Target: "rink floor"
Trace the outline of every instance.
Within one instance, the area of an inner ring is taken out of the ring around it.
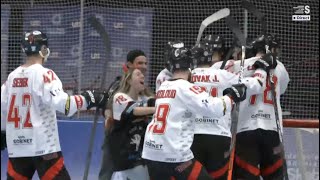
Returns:
[[[77,180],[82,180],[84,172],[86,158],[91,130],[93,124],[91,120],[86,121],[64,120],[60,120],[58,123],[61,146],[65,161],[66,166],[72,179]],[[319,178],[319,133],[312,133],[303,130],[301,133],[302,144],[304,157],[306,162],[305,167],[308,172],[307,174],[309,179],[318,180]],[[284,134],[285,149],[289,176],[290,180],[301,180],[302,178],[300,173],[297,152],[295,129],[290,129],[286,128]],[[97,127],[89,174],[88,180],[97,180],[100,167],[101,157],[101,147],[103,142],[104,130],[102,121],[99,121]],[[1,152],[1,180],[6,179],[7,155],[7,150]],[[33,180],[39,180],[37,174],[35,174]]]

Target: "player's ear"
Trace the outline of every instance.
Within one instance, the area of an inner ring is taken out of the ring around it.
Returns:
[[[46,61],[50,53],[50,52],[49,48],[45,45],[42,45],[40,51],[39,52],[40,56],[44,58],[45,60]]]
[[[129,61],[128,60],[127,65],[129,69],[133,69],[133,63]]]

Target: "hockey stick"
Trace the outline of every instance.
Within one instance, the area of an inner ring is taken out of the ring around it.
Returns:
[[[86,163],[84,173],[83,180],[87,180],[92,156],[92,152],[96,130],[99,114],[99,110],[97,107],[94,117],[93,121],[94,120],[90,136],[88,152],[87,151]],[[101,23],[100,23],[96,17],[93,16],[88,19],[89,24],[97,31],[102,39],[105,46],[106,51],[105,51],[108,55],[110,51],[110,42],[109,37],[105,29]],[[107,68],[104,68],[101,80],[100,89],[103,89],[105,85],[106,73]],[[103,67],[107,67],[107,61],[103,61],[105,62],[105,66]]]
[[[274,110],[275,114],[275,118],[277,127],[277,131],[279,134],[280,145],[279,145],[281,150],[280,155],[280,156],[283,160],[283,172],[284,178],[285,180],[289,180],[287,169],[287,165],[285,156],[285,152],[283,142],[283,134],[280,123],[279,114],[278,110],[276,93],[275,88],[275,83],[273,79],[274,75],[273,69],[272,73],[270,70],[268,79],[271,87],[271,91]],[[266,53],[271,53],[268,45],[265,46],[266,50]],[[277,60],[276,58],[275,60]]]
[[[241,4],[246,10],[250,12],[255,16],[256,16],[259,21],[260,21],[262,29],[262,33],[265,34],[267,26],[266,25],[264,13],[263,15],[253,4],[246,0],[243,0]],[[229,50],[223,61],[222,65],[221,65],[220,69],[224,69],[226,64],[230,57],[233,51],[234,46],[232,46]]]
[[[284,150],[282,133],[280,123],[278,110],[277,106],[277,102],[275,90],[275,85],[273,81],[273,73],[270,73],[269,75],[269,79],[273,101],[273,105],[275,113],[276,122],[277,126],[277,130],[279,134],[280,142],[281,153],[280,156],[282,157],[283,161],[283,168],[284,178],[287,180],[289,179],[288,176],[286,159],[285,158],[285,154]],[[243,0],[241,4],[243,8],[244,8],[249,12],[251,13],[260,21],[263,35],[266,35],[267,29],[267,25],[265,19],[265,15],[259,11],[257,7],[253,4],[246,0]],[[266,44],[266,53],[270,53],[269,48]]]
[[[222,9],[211,15],[204,20],[202,21],[198,34],[197,38],[196,45],[199,44],[201,37],[203,33],[203,32],[207,26],[214,22],[226,17],[229,16],[230,12],[231,11],[227,8],[223,8],[225,9]]]
[[[242,47],[242,54],[241,59],[240,66],[239,83],[241,83],[243,76],[244,67],[245,55],[245,51],[246,39],[240,28],[239,24],[238,23],[235,19],[230,16],[225,19],[227,24],[229,28],[235,35],[238,39]],[[229,163],[228,180],[231,180],[232,178],[232,174],[234,161],[235,155],[235,147],[237,130],[239,114],[239,109],[240,103],[236,103],[236,107],[233,113],[234,113],[234,115],[232,119],[231,131],[232,135],[230,149],[230,159]]]
[[[220,67],[220,69],[224,69],[227,62],[231,56],[233,52],[234,46],[231,46],[226,55],[223,59],[222,61],[223,61]]]
[[[243,8],[244,8],[249,12],[251,13],[260,21],[262,30],[262,34],[265,34],[267,32],[267,28],[264,14],[259,11],[256,7],[255,5],[250,2],[246,0],[243,0],[241,4]]]

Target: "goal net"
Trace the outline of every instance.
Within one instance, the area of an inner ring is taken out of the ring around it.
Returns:
[[[257,19],[242,8],[240,0],[215,1],[207,0],[186,0],[182,1],[166,0],[74,0],[54,0],[50,1],[40,0],[2,0],[1,5],[1,83],[3,83],[11,71],[24,62],[25,57],[21,51],[20,43],[23,32],[36,29],[46,32],[48,36],[51,53],[46,66],[54,70],[62,81],[65,90],[71,94],[77,93],[89,88],[102,89],[107,88],[116,77],[122,74],[121,65],[126,62],[127,51],[134,49],[140,49],[144,51],[148,59],[147,81],[149,86],[154,90],[156,76],[164,68],[163,49],[167,42],[173,40],[181,40],[189,47],[195,43],[201,21],[215,12],[223,8],[229,8],[232,16],[236,19],[247,34],[248,39],[253,39],[261,33],[261,26]],[[281,58],[290,76],[290,82],[287,90],[281,100],[285,118],[297,120],[314,119],[318,122],[319,116],[319,16],[319,2],[315,0],[295,1],[297,0],[279,1],[274,0],[264,1],[251,1],[266,17],[268,32],[275,34],[280,38],[282,46]],[[318,154],[319,150],[318,139],[318,131],[300,129],[296,127],[286,129],[284,135],[286,139],[285,145],[288,152],[295,147],[297,139],[294,134],[298,133],[302,140],[303,152],[307,155],[303,157],[308,164],[303,163],[307,171],[311,168],[318,168],[319,164]],[[227,47],[232,43],[233,35],[226,25],[224,20],[220,20],[208,26],[205,30],[203,36],[210,34],[219,34],[225,37]],[[292,163],[288,163],[289,168],[296,168],[292,171],[302,174],[295,163],[298,156],[297,152],[287,153],[288,159],[293,158]],[[292,16],[297,14],[297,6],[303,15],[310,15],[310,21],[293,21]],[[94,112],[88,112],[74,115],[73,119],[92,119]],[[59,115],[59,119],[68,119],[62,115]],[[95,22],[101,23],[101,29]],[[314,150],[314,154],[308,152]]]

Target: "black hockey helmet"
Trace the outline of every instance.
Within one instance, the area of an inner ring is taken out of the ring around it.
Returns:
[[[279,39],[271,34],[267,34],[265,35],[261,35],[250,43],[250,47],[251,45],[255,54],[259,52],[265,52],[266,50],[266,45],[268,45],[270,51],[273,48],[280,48],[280,43]]]
[[[169,70],[170,58],[170,54],[172,50],[177,49],[184,47],[184,43],[182,41],[178,40],[174,41],[170,41],[165,45],[164,52],[164,59],[166,63],[166,66]]]
[[[210,51],[209,47],[205,45],[201,42],[200,43],[191,48],[190,53],[191,51],[191,57],[193,60],[193,62],[194,68],[200,65],[210,65],[212,62],[212,51]]]
[[[49,48],[48,47],[48,39],[45,33],[42,32],[37,30],[32,30],[34,31],[27,32],[25,33],[21,43],[22,51],[28,56],[33,55],[40,54],[40,56],[46,59],[49,56],[50,52]]]
[[[173,49],[172,50],[169,55],[169,69],[172,73],[173,72],[176,70],[187,70],[192,68],[192,61],[191,54],[189,49],[185,47],[181,47],[183,48]]]
[[[281,47],[281,43],[279,39],[276,35],[268,34],[267,33],[266,38],[267,42],[266,42],[270,49],[273,48],[279,48]]]
[[[204,45],[208,46],[208,49],[213,52],[216,51],[220,52],[224,52],[225,46],[225,42],[224,38],[220,35],[207,35],[203,40]]]

